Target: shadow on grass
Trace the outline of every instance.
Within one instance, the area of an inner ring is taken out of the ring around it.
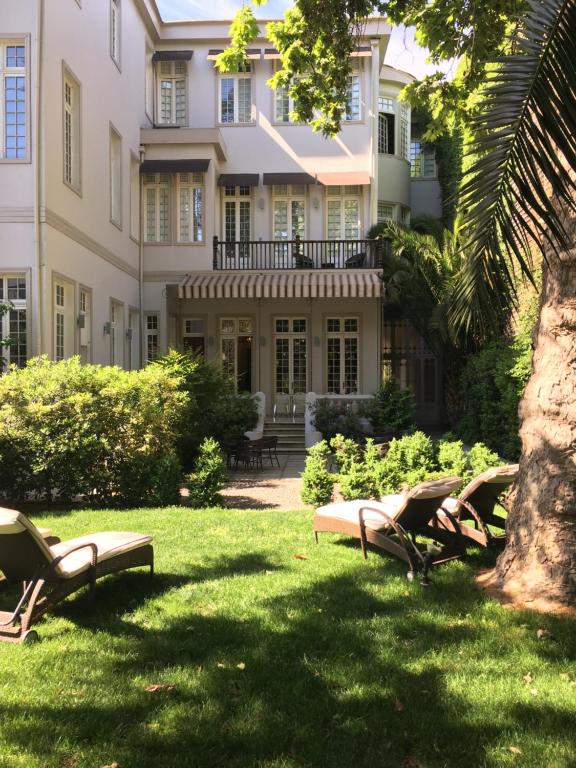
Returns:
[[[65,613],[79,623],[92,624],[97,615],[119,652],[100,661],[103,678],[123,687],[120,701],[68,701],[64,698],[50,703],[0,706],[5,741],[15,750],[32,749],[43,766],[61,766],[65,747],[55,756],[54,745],[79,745],[92,766],[114,761],[120,766],[146,768],[272,767],[364,768],[410,765],[480,768],[507,765],[510,755],[501,744],[505,732],[531,722],[541,744],[568,744],[574,721],[559,707],[548,705],[543,718],[539,704],[511,702],[505,711],[494,711],[489,700],[484,711],[472,711],[467,691],[447,682],[446,656],[454,660],[463,649],[483,642],[489,654],[496,639],[480,621],[469,621],[484,600],[456,568],[441,573],[435,586],[424,590],[395,581],[393,590],[383,590],[383,579],[402,575],[403,565],[390,560],[386,569],[367,569],[329,577],[261,601],[262,616],[203,615],[193,596],[152,630],[116,617],[117,610],[130,611],[147,599],[184,586],[275,569],[258,553],[191,567],[178,575],[159,575],[153,583],[135,573],[101,584],[94,614],[82,599],[66,604]],[[174,691],[146,694],[145,683],[176,682]],[[557,629],[565,634],[574,627],[573,622],[558,618]],[[89,649],[79,659],[80,665],[94,663]],[[535,621],[520,613],[512,623]],[[463,669],[473,661],[462,659]]]

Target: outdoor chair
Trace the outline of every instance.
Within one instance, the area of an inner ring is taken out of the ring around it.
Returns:
[[[246,469],[263,469],[261,438],[258,440],[246,440],[239,444],[234,456],[234,469],[237,469],[239,464]]]
[[[458,523],[450,511],[445,511],[446,518],[451,523],[448,531],[440,524],[434,529],[431,524],[444,500],[462,481],[457,477],[447,477],[441,479],[423,482],[405,493],[383,497],[380,501],[360,500],[329,504],[316,510],[313,521],[315,536],[318,542],[318,531],[342,533],[359,539],[363,556],[367,558],[367,543],[372,544],[398,557],[409,565],[408,579],[412,581],[419,572],[422,585],[429,583],[428,573],[432,565],[458,558],[465,554],[464,538],[455,534],[458,530]],[[417,540],[421,534],[443,546],[425,545]]]
[[[108,574],[139,566],[148,566],[153,575],[153,550],[151,536],[130,532],[103,532],[79,537],[49,546],[39,531],[27,517],[18,511],[0,508],[0,567],[9,583],[22,583],[22,591],[14,612],[0,611],[0,641],[29,642],[37,639],[37,633],[30,628],[41,616],[70,594],[87,585],[92,593],[97,579]]]
[[[366,257],[366,252],[361,252],[350,256],[346,259],[345,264],[346,268],[360,268],[365,265]]]
[[[263,451],[267,451],[271,467],[275,464],[280,468],[280,464],[277,452],[278,436],[267,436],[261,438],[259,442]]]
[[[484,547],[499,547],[505,545],[505,518],[495,513],[497,503],[502,504],[501,496],[516,479],[519,467],[517,463],[488,469],[479,475],[466,485],[457,498],[449,497],[444,500],[441,511],[431,522],[432,526],[439,524],[448,529],[452,528],[452,518],[457,521],[457,532],[471,542]],[[496,532],[490,530],[489,526],[496,528]],[[452,517],[447,517],[448,512]]]

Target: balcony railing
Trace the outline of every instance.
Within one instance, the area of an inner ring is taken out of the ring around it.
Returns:
[[[221,241],[215,236],[213,242],[213,270],[277,270],[298,269],[302,270],[323,269],[381,269],[384,256],[390,247],[389,240],[303,240],[261,241]]]

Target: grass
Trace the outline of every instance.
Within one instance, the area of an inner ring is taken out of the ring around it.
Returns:
[[[565,768],[576,766],[576,644],[573,619],[507,611],[474,589],[471,577],[481,558],[440,568],[428,590],[407,582],[402,563],[374,551],[364,563],[358,547],[337,536],[323,535],[317,547],[311,535],[310,512],[172,510],[86,511],[36,518],[66,538],[93,530],[117,529],[149,531],[155,535],[157,575],[153,582],[137,571],[101,580],[93,607],[84,592],[69,600],[38,626],[41,642],[33,646],[0,645],[0,767],[5,768],[99,768],[117,763],[118,768],[300,768],[304,766],[335,768],[534,766]],[[547,629],[552,636],[537,638],[539,628]],[[148,685],[176,686],[147,692]]]

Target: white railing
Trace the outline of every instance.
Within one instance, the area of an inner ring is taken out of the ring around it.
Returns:
[[[371,399],[372,395],[354,394],[345,395],[331,394],[319,394],[312,392],[307,392],[305,400],[305,409],[304,413],[305,429],[305,445],[307,449],[322,439],[322,433],[317,430],[314,425],[314,412],[317,400],[326,400],[330,402],[344,402],[349,403],[352,407],[360,402],[364,402]],[[366,428],[368,432],[370,428],[369,422],[366,420]]]

